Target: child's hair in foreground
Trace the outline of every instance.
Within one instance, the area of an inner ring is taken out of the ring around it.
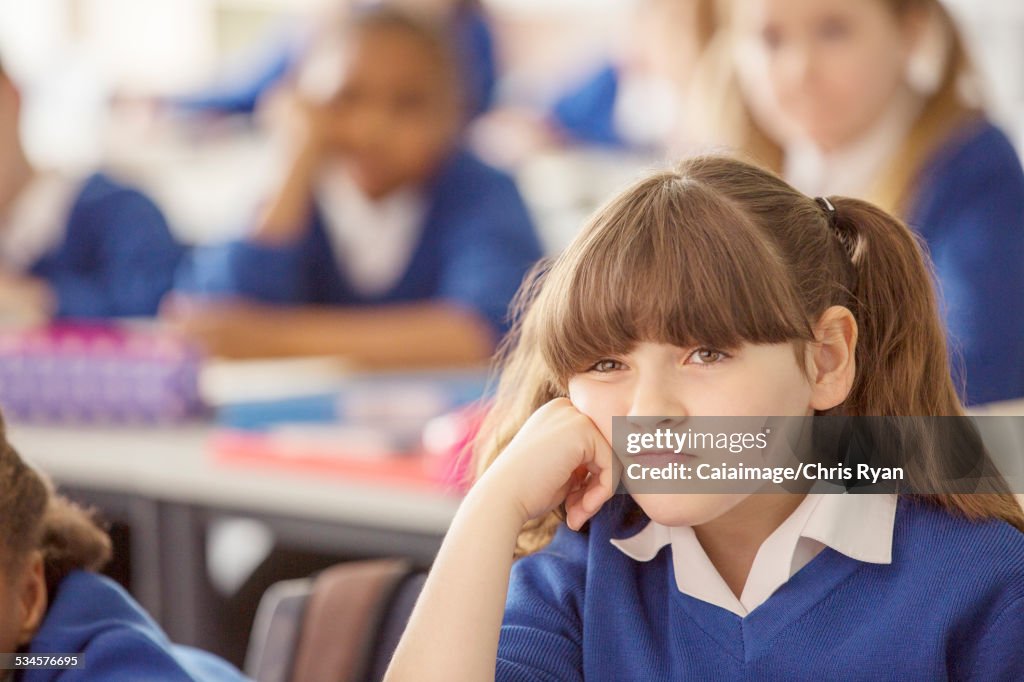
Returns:
[[[755,344],[792,343],[799,359],[806,344],[814,341],[813,325],[830,305],[849,307],[857,323],[856,376],[847,399],[827,414],[901,416],[955,416],[964,414],[949,372],[946,345],[932,288],[932,280],[918,240],[905,225],[868,202],[842,197],[829,197],[833,209],[802,194],[768,171],[728,157],[708,156],[687,160],[675,170],[657,173],[641,181],[600,210],[559,258],[536,269],[519,294],[515,327],[501,350],[502,371],[495,402],[474,446],[478,476],[490,465],[534,411],[553,398],[567,396],[567,380],[602,357],[628,352],[637,342],[652,341],[687,347],[735,348],[745,342]],[[990,494],[919,496],[972,519],[999,518],[1024,531],[1024,514],[1001,477]],[[524,527],[517,552],[526,554],[547,544],[560,520],[559,511]],[[907,476],[922,490],[941,490],[940,461],[922,461]]]
[[[0,561],[9,576],[19,571],[34,550],[42,553],[48,592],[52,595],[62,580],[74,569],[99,570],[109,560],[111,552],[110,539],[87,512],[55,493],[49,481],[22,460],[18,453],[7,441],[5,427],[0,416]]]

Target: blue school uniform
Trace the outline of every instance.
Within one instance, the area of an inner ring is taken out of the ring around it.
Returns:
[[[587,79],[558,98],[551,110],[551,117],[563,132],[577,142],[612,147],[623,147],[627,144],[615,127],[615,109],[620,83],[618,68],[610,64],[600,69]]]
[[[56,670],[25,670],[19,680],[23,682],[77,682],[81,681],[134,682],[141,680],[159,680],[163,682],[241,682],[246,679],[236,668],[209,653],[171,643],[159,627],[121,587],[104,576],[89,572],[74,571],[60,583],[41,626],[29,647],[28,654],[58,653],[78,653],[84,658],[84,666],[78,669]]]
[[[151,200],[138,191],[121,185],[104,174],[96,173],[85,182],[71,208],[62,242],[30,267],[29,273],[48,282],[56,297],[58,318],[100,318],[155,315],[162,296],[172,287],[175,272],[184,250],[173,238],[163,214]]]
[[[966,402],[976,404],[1024,397],[1024,172],[1012,144],[1000,130],[983,119],[963,127],[934,157],[922,173],[917,194],[909,212],[908,223],[925,238],[935,267],[953,356],[954,373],[961,381],[966,377]]]
[[[635,562],[609,543],[611,538],[626,537],[637,530],[623,523],[620,503],[609,504],[591,521],[589,533],[579,535],[562,526],[548,548],[514,563],[498,651],[497,680],[708,680],[932,680],[945,679],[1024,680],[1024,535],[1002,521],[969,522],[928,503],[900,499],[894,528],[892,564],[874,564],[855,560],[827,547],[746,618],[687,595],[677,589],[670,547],[664,547],[651,562]]]
[[[442,299],[461,304],[479,314],[499,335],[507,331],[507,308],[529,267],[541,256],[541,249],[526,208],[512,179],[462,150],[448,159],[425,189],[429,200],[426,216],[404,273],[391,288],[378,295],[365,295],[354,288],[334,256],[321,213],[314,210],[308,229],[299,241],[275,248],[244,241],[197,251],[179,281],[179,290],[193,294],[240,296],[280,305],[323,304],[345,306],[368,306]]]

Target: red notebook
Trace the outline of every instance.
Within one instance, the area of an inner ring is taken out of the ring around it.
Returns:
[[[222,431],[211,439],[209,447],[215,461],[225,464],[252,468],[269,469],[375,483],[387,486],[398,486],[433,492],[454,492],[452,486],[446,482],[446,469],[443,462],[422,452],[387,451],[362,444],[355,444],[350,448],[328,443],[283,437],[274,434],[239,431]]]

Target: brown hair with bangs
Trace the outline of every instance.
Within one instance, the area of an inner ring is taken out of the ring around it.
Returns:
[[[869,416],[955,416],[964,414],[950,375],[946,345],[933,292],[932,277],[919,239],[901,222],[865,201],[831,196],[836,213],[832,221],[820,205],[766,170],[726,156],[703,156],[643,179],[600,210],[560,257],[537,266],[515,301],[516,321],[499,354],[501,374],[494,405],[474,446],[478,476],[494,461],[531,414],[549,400],[567,395],[567,380],[601,356],[627,352],[640,341],[655,341],[686,347],[701,345],[724,348],[742,345],[793,342],[797,352],[814,339],[813,325],[830,305],[847,306],[857,320],[856,377],[848,398],[828,413]],[[970,518],[1001,518],[1024,531],[1024,514],[1001,478],[994,494],[920,496]],[[524,527],[517,552],[526,554],[546,544],[562,517],[555,512]]]

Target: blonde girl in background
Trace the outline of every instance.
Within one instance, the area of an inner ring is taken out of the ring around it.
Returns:
[[[621,415],[636,429],[656,414],[674,423],[692,416],[816,415],[961,415],[927,267],[913,235],[901,222],[866,201],[837,197],[813,201],[765,170],[728,158],[704,157],[644,179],[602,209],[562,255],[522,291],[523,314],[503,370],[495,405],[478,444],[479,476],[454,519],[389,671],[389,680],[948,679],[1020,679],[1024,672],[1024,515],[1000,477],[986,495],[636,494],[612,498],[612,416]],[[929,480],[945,465],[933,452],[907,474]]]
[[[950,337],[954,375],[967,403],[978,404],[1024,397],[1024,197],[1024,172],[1011,142],[985,115],[979,82],[956,24],[939,0],[722,0],[715,50],[719,58],[708,62],[703,76],[706,134],[747,151],[808,195],[838,194],[865,198],[900,217],[925,238],[941,287],[940,305]]]

